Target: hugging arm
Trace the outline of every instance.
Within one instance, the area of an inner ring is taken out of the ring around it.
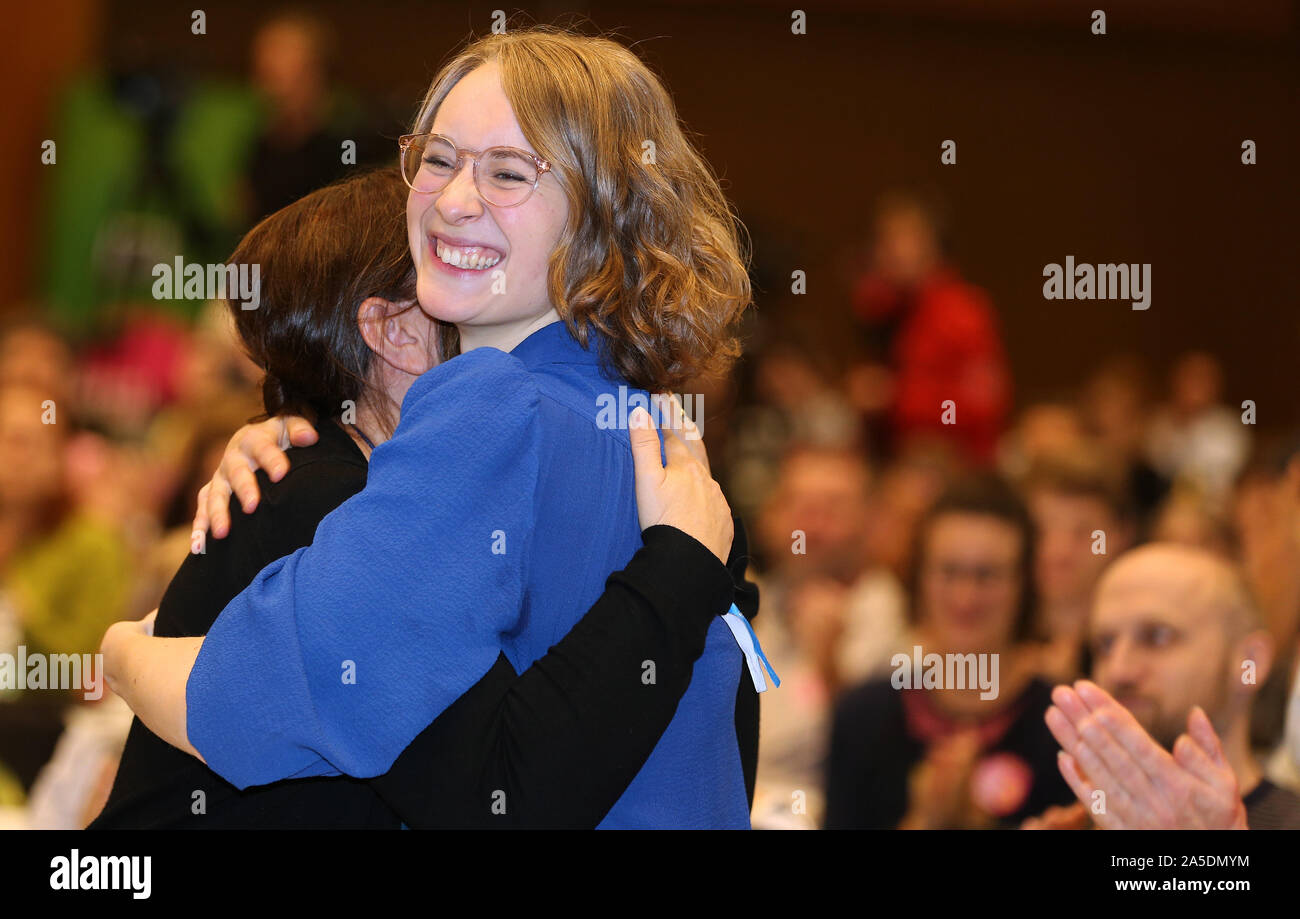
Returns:
[[[698,441],[692,451],[671,425],[663,434],[667,467],[660,464],[659,440],[652,428],[631,429],[638,501],[644,544],[626,567],[608,577],[605,592],[565,637],[519,676],[503,654],[483,678],[420,733],[386,774],[370,781],[409,826],[420,828],[593,828],[614,805],[652,753],[688,687],[713,619],[737,603],[748,616],[757,611],[757,587],[745,579],[747,548],[742,524],[732,521],[724,497],[708,475],[707,457]],[[757,739],[757,704],[753,706],[752,757],[741,751],[751,803]],[[757,698],[751,683],[742,677],[739,693]],[[737,710],[737,732],[750,721]],[[731,554],[725,567],[719,562],[729,543]],[[708,548],[687,532],[708,541]],[[653,661],[653,679],[645,678]]]
[[[408,825],[415,827],[590,827],[599,822],[649,757],[686,689],[713,616],[725,612],[733,600],[751,619],[756,611],[757,587],[745,580],[747,549],[742,525],[732,523],[724,496],[708,474],[708,458],[699,439],[664,431],[666,466],[660,463],[659,439],[653,429],[634,426],[630,432],[636,469],[638,508],[645,544],[625,569],[610,576],[604,594],[567,636],[520,676],[502,654],[485,675],[418,735],[385,775],[371,781]],[[170,742],[194,753],[187,743],[179,743],[129,698],[146,724]],[[751,801],[756,750],[742,754]],[[757,698],[751,684],[743,679],[737,701]],[[646,660],[655,661],[656,679],[642,680]],[[743,709],[737,708],[737,735],[746,737]],[[159,647],[163,639],[136,640],[125,644]],[[138,623],[123,623],[115,628],[139,635]],[[184,735],[183,703],[177,720]],[[747,734],[756,743],[756,720]],[[108,654],[110,679],[114,669],[114,655]],[[731,549],[726,568],[719,561]]]
[[[655,526],[644,531],[644,546],[624,569],[609,576],[603,596],[560,642],[518,676],[503,654],[484,678],[421,732],[385,775],[371,781],[378,792],[412,828],[592,828],[600,822],[649,758],[690,682],[694,663],[702,653],[711,621],[730,607],[734,591],[731,572],[697,541],[671,526]],[[654,680],[645,679],[647,661],[654,661]]]
[[[421,377],[406,396],[400,433],[373,451],[366,487],[320,521],[312,544],[270,564],[226,607],[203,641],[185,690],[187,737],[213,770],[240,788],[286,778],[345,773],[365,778],[381,774],[420,731],[491,668],[522,607],[537,472],[536,389],[516,358],[492,349],[478,349]],[[493,552],[503,538],[509,552]]]

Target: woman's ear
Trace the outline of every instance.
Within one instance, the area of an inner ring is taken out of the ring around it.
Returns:
[[[430,356],[437,353],[436,343],[432,341],[435,331],[435,322],[412,304],[395,302],[379,297],[368,297],[359,307],[357,320],[359,329],[368,347],[383,361],[396,369],[414,376],[421,375],[437,363]]]
[[[1256,693],[1268,678],[1274,661],[1274,643],[1269,633],[1262,629],[1257,629],[1244,636],[1236,645],[1236,653],[1232,659],[1238,668],[1234,676],[1241,686],[1248,687],[1245,691],[1249,694]]]

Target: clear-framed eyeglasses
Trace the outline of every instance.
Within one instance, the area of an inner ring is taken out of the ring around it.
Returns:
[[[409,187],[418,193],[431,194],[442,190],[459,171],[466,157],[473,159],[473,177],[479,193],[487,203],[497,207],[515,207],[526,201],[536,188],[542,175],[551,169],[551,164],[529,152],[517,148],[500,146],[481,151],[458,148],[450,138],[435,133],[405,134],[398,139],[402,175]]]

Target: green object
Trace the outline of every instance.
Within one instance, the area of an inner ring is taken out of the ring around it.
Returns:
[[[65,93],[54,120],[55,163],[44,166],[47,181],[42,290],[55,321],[72,331],[87,331],[108,307],[151,299],[152,265],[183,255],[188,261],[224,262],[243,227],[241,180],[262,119],[259,102],[250,89],[220,84],[196,84],[179,105],[170,131],[159,141],[150,141],[148,122],[115,96],[105,76],[90,76],[75,81]],[[149,173],[151,143],[162,144],[157,156],[174,178],[171,189]],[[169,301],[161,306],[190,317],[202,306],[201,302]]]
[[[132,587],[132,559],[119,534],[109,525],[85,514],[70,516],[51,535],[15,554],[5,572],[5,587],[17,609],[28,653],[63,654],[96,653],[106,627],[125,617]]]

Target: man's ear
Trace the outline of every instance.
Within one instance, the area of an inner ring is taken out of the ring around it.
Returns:
[[[429,356],[437,351],[430,341],[434,333],[434,322],[412,304],[395,302],[379,297],[369,297],[359,306],[357,320],[359,329],[368,347],[382,360],[394,368],[415,376],[422,374],[434,366]]]
[[[1274,662],[1274,644],[1271,636],[1265,629],[1258,629],[1249,633],[1237,642],[1235,655],[1232,659],[1232,664],[1236,669],[1235,678],[1242,689],[1252,695],[1257,692],[1267,680]]]

